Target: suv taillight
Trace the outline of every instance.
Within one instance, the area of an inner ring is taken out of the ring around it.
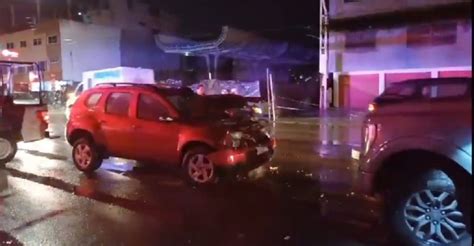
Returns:
[[[46,110],[40,110],[38,111],[37,112],[37,116],[39,120],[45,123],[49,123],[49,118],[48,111]]]
[[[367,154],[370,148],[374,142],[376,138],[377,132],[377,126],[374,124],[370,124],[370,123],[364,126],[364,135],[363,150],[363,154]]]

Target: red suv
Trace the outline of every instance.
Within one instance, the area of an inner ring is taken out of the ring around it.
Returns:
[[[71,113],[67,126],[67,140],[73,147],[72,154],[75,166],[83,172],[92,172],[101,166],[102,159],[113,156],[141,161],[167,163],[183,167],[186,179],[193,183],[201,184],[214,182],[222,169],[229,167],[235,168],[240,167],[249,170],[269,161],[273,154],[274,142],[261,124],[250,117],[243,97],[230,95],[220,96],[199,96],[189,89],[168,89],[147,85],[106,84],[89,90],[82,94],[72,107]]]

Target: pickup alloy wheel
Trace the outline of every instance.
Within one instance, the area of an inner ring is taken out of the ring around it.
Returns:
[[[398,241],[404,245],[463,245],[472,239],[464,220],[464,214],[461,210],[455,195],[458,191],[453,181],[443,171],[437,170],[431,170],[417,176],[409,177],[407,182],[402,183],[398,183],[396,187],[392,188],[393,193],[388,198],[386,206],[390,223],[394,233],[393,240]]]
[[[466,226],[463,222],[463,214],[459,211],[457,202],[455,198],[451,193],[444,191],[437,192],[427,189],[414,193],[407,201],[405,205],[404,212],[405,222],[408,227],[417,237],[426,242],[436,244],[449,244],[457,241],[466,234]]]

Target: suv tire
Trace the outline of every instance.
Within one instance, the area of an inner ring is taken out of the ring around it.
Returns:
[[[9,138],[5,137],[0,137],[0,167],[4,167],[6,163],[10,162],[14,157],[16,155],[17,149],[17,143]]]
[[[393,192],[387,200],[387,215],[394,237],[393,239],[403,245],[467,245],[472,240],[470,235],[465,227],[460,209],[455,196],[455,187],[453,183],[445,173],[441,171],[430,171],[424,173],[420,176],[410,179],[410,182],[406,182],[392,185]],[[454,233],[458,236],[457,240]]]
[[[83,172],[88,173],[94,172],[96,170],[101,166],[102,162],[99,151],[96,145],[90,139],[83,137],[85,138],[81,138],[74,142],[73,146],[72,155],[73,161],[77,169]]]
[[[183,169],[184,176],[187,182],[192,185],[204,185],[209,184],[216,183],[218,179],[217,171],[214,164],[207,156],[211,152],[208,147],[200,146],[189,149],[184,156],[182,165]]]

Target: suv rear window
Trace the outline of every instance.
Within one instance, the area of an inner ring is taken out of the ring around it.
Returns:
[[[89,96],[86,102],[86,106],[89,108],[91,108],[97,105],[99,102],[102,96],[102,93],[94,93],[90,95]]]
[[[129,93],[116,92],[111,94],[110,95],[107,100],[105,112],[106,110],[106,113],[121,116],[128,116],[128,112],[130,107],[130,103],[133,96]]]

